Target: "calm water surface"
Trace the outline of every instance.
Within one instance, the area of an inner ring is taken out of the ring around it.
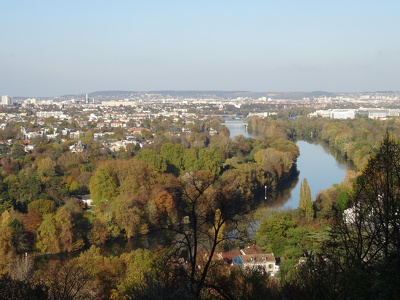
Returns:
[[[298,206],[300,195],[300,185],[304,178],[306,178],[310,187],[313,201],[317,194],[321,191],[343,181],[346,173],[350,168],[348,164],[339,162],[330,154],[329,149],[317,144],[313,144],[303,141],[298,141],[297,144],[300,150],[300,155],[297,161],[297,168],[299,172],[298,181],[290,191],[290,195],[288,199],[285,203],[272,203],[273,206],[277,205],[283,208],[297,208]]]
[[[299,172],[298,178],[293,180],[285,189],[280,192],[276,199],[275,199],[267,205],[276,208],[297,208],[298,206],[300,195],[300,185],[304,178],[306,178],[310,187],[313,201],[320,191],[330,187],[335,184],[341,183],[344,179],[346,172],[350,167],[348,164],[339,162],[335,159],[327,148],[318,144],[313,144],[303,141],[298,141],[297,145],[300,151],[300,155],[297,161],[297,168]],[[227,121],[225,124],[229,129],[231,133],[231,138],[241,134],[247,137],[254,137],[245,131],[245,123],[236,121]]]
[[[230,130],[230,137],[233,138],[236,136],[241,135],[242,135],[247,138],[256,138],[256,137],[250,134],[245,130],[245,126],[247,125],[247,122],[245,122],[237,120],[228,120],[225,122],[225,126]]]

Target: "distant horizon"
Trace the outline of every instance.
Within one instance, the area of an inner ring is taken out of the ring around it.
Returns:
[[[150,93],[165,92],[163,93],[173,92],[178,93],[191,92],[216,93],[238,93],[267,94],[289,94],[302,93],[306,94],[317,93],[342,94],[351,94],[374,93],[400,93],[400,90],[388,90],[366,91],[329,91],[323,90],[301,91],[262,91],[240,90],[229,90],[207,89],[203,90],[197,89],[184,89],[180,90],[176,89],[166,89],[144,90],[127,90],[111,89],[109,90],[98,90],[89,92],[67,93],[63,94],[47,95],[46,96],[40,95],[11,95],[10,93],[6,93],[1,95],[2,96],[8,95],[14,98],[36,98],[34,97],[43,98],[59,97],[87,95],[97,93]]]

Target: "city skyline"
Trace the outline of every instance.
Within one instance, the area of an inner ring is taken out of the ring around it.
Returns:
[[[381,90],[400,90],[397,75],[400,64],[400,41],[396,38],[400,24],[400,20],[397,16],[400,6],[397,1],[382,1],[378,4],[374,1],[336,1],[332,3],[307,0],[300,3],[263,1],[227,1],[192,3],[181,1],[121,1],[113,3],[104,1],[94,1],[59,3],[48,1],[33,2],[25,1],[4,1],[0,6],[3,16],[0,53],[0,94],[16,96],[52,96],[110,90],[154,91],[159,90],[204,90],[268,92],[324,91],[335,92],[371,92]]]

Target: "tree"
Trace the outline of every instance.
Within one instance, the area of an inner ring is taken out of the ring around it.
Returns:
[[[24,145],[21,143],[15,143],[11,148],[11,153],[13,158],[24,158],[25,154]]]
[[[7,272],[14,253],[13,243],[12,238],[13,240],[13,229],[9,225],[12,220],[11,216],[9,211],[4,211],[0,217],[0,276]]]
[[[124,231],[127,238],[130,238],[137,235],[142,234],[146,234],[148,231],[148,226],[146,218],[146,213],[143,208],[143,204],[141,200],[139,195],[135,197],[125,197],[121,195],[110,205],[113,212],[115,216],[115,223]]]
[[[89,294],[87,285],[91,277],[94,265],[84,264],[80,263],[78,258],[65,261],[62,260],[50,261],[40,280],[48,289],[48,293],[49,299],[86,299],[91,298],[90,292]]]
[[[161,146],[160,153],[160,155],[165,159],[168,164],[168,172],[178,175],[183,168],[183,156],[185,148],[182,145],[178,144],[166,143]]]
[[[311,220],[312,219],[314,214],[312,200],[311,195],[311,191],[306,178],[304,178],[301,184],[300,188],[300,192],[299,209],[304,213],[307,220]]]
[[[282,255],[284,251],[285,246],[288,236],[289,229],[296,227],[296,224],[290,211],[286,211],[278,212],[272,211],[263,219],[254,236],[257,244],[267,253],[272,252],[278,257]]]
[[[55,174],[55,169],[56,163],[49,157],[48,157],[41,159],[37,164],[37,171],[39,176],[41,177],[42,181],[46,181],[47,179],[47,177],[54,176]]]
[[[28,204],[28,211],[34,210],[38,212],[41,216],[43,216],[47,214],[54,213],[55,211],[55,205],[54,201],[49,200],[39,199],[40,200],[35,200]]]
[[[118,184],[117,177],[114,170],[110,164],[101,164],[98,168],[92,177],[89,185],[92,199],[95,201],[96,205],[107,202],[107,201],[112,200],[116,197]]]
[[[322,190],[318,195],[317,194],[315,201],[313,203],[313,207],[315,214],[316,218],[323,219],[323,218],[328,219],[334,216],[337,210],[337,204],[338,190],[333,187]]]
[[[32,170],[27,170],[24,172],[20,172],[18,176],[19,177],[20,185],[20,191],[19,196],[17,200],[25,204],[29,204],[31,201],[36,200],[40,197],[39,196],[43,189],[43,186],[41,181],[37,172]]]
[[[337,286],[337,291],[345,298],[351,298],[367,296],[373,298],[395,299],[400,291],[399,289],[400,277],[397,272],[388,272],[393,267],[400,266],[400,145],[387,133],[378,150],[369,160],[365,169],[357,179],[350,201],[350,207],[342,212],[340,211],[335,225],[332,230],[330,240],[325,243],[324,252],[325,260],[334,266],[335,276],[341,280],[342,284]]]
[[[184,152],[183,161],[184,165],[184,169],[187,171],[192,171],[201,169],[200,168],[198,158],[198,154],[196,150],[197,149],[191,148],[190,149],[186,149]]]
[[[119,290],[122,294],[126,293],[135,286],[139,286],[144,285],[144,282],[146,282],[146,273],[150,272],[152,268],[153,264],[154,256],[149,250],[145,249],[138,249],[127,253],[122,254],[120,258],[124,261],[126,266],[124,280],[121,282],[119,282]]]
[[[165,172],[167,169],[167,163],[166,161],[160,154],[156,153],[154,149],[143,149],[139,152],[138,157],[138,159],[147,163],[149,167],[153,168],[156,172]]]
[[[4,276],[0,278],[0,299],[22,299],[41,300],[48,299],[47,297],[46,288],[42,285],[33,285],[29,282],[17,280],[9,277],[10,276]]]
[[[51,253],[53,254],[63,252],[69,252],[77,250],[84,246],[84,242],[77,235],[74,221],[66,206],[64,206],[59,208],[55,214],[49,214],[45,215],[43,221],[38,229],[38,233],[37,237],[38,241],[36,245],[39,250],[46,253]]]
[[[172,195],[166,190],[163,190],[155,195],[150,203],[154,206],[152,214],[154,219],[159,223],[167,223],[165,224],[172,223],[176,221],[176,208],[175,201]]]
[[[272,171],[275,173],[277,178],[281,178],[289,174],[293,167],[296,160],[297,156],[294,156],[289,153],[277,150],[273,148],[269,148],[263,149],[257,151],[254,155],[254,160],[265,169],[266,172],[272,173]]]
[[[207,148],[203,148],[198,150],[198,159],[199,169],[202,170],[206,170],[212,173],[217,175],[219,174],[221,170],[222,164],[224,162],[224,158],[223,154],[219,151],[214,150]]]
[[[229,185],[216,177],[213,173],[204,170],[195,172],[187,173],[182,176],[182,202],[179,210],[179,218],[182,220],[166,226],[163,228],[172,231],[176,234],[177,257],[182,257],[188,261],[187,265],[182,266],[183,281],[187,286],[188,293],[195,297],[199,297],[205,290],[215,289],[217,283],[209,276],[218,265],[214,259],[214,255],[218,249],[221,250],[224,244],[235,241],[240,237],[237,226],[238,221],[247,210],[246,201],[234,187],[234,185]]]
[[[358,177],[355,189],[351,208],[344,213],[343,221],[339,223],[343,239],[345,239],[349,265],[358,264],[364,265],[373,264],[386,259],[394,252],[400,251],[400,145],[387,133],[379,150],[370,159],[362,175]]]
[[[34,269],[33,270],[34,263],[33,258],[26,253],[15,257],[12,263],[12,266],[10,274],[12,279],[20,281],[27,282],[32,277]]]

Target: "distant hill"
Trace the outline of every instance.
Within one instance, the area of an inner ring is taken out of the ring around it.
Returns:
[[[259,94],[262,95],[266,93],[256,93],[248,91],[171,91],[165,90],[167,91],[151,91],[147,93],[150,93],[173,96],[178,97],[207,97],[214,96],[224,98],[250,97],[254,97],[255,94]]]
[[[302,99],[308,97],[310,98],[315,97],[333,97],[337,95],[329,92],[320,91],[306,92],[262,92],[240,91],[186,91],[164,90],[158,91],[99,91],[90,93],[88,97],[103,98],[128,98],[133,96],[137,96],[144,93],[161,95],[167,97],[177,97],[200,98],[214,97],[230,99],[229,98],[247,97],[254,98],[266,97],[276,99]]]
[[[98,91],[87,94],[90,97],[113,97],[120,96],[118,97],[125,96],[130,96],[140,94],[140,92],[134,91]]]
[[[301,99],[305,98],[324,97],[334,97],[337,95],[334,93],[322,91],[314,91],[312,92],[283,92],[271,93],[267,93],[267,96],[276,99]]]

